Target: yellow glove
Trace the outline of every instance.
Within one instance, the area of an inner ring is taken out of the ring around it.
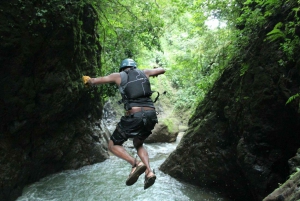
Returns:
[[[84,85],[87,85],[89,80],[92,79],[88,76],[82,76],[82,78]]]

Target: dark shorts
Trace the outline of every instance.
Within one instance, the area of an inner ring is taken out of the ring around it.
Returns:
[[[155,110],[146,110],[139,112],[133,114],[129,116],[122,116],[119,123],[117,125],[115,130],[112,135],[110,139],[114,142],[115,145],[121,145],[130,138],[134,138],[136,137],[141,140],[145,140],[152,132],[151,132],[153,129],[156,123],[158,123],[156,112]]]

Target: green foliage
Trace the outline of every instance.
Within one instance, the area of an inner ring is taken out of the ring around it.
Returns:
[[[48,30],[56,28],[60,30],[68,30],[70,24],[75,24],[75,30],[70,32],[76,42],[74,52],[86,52],[86,58],[75,58],[85,66],[99,66],[97,76],[103,76],[118,71],[118,67],[121,60],[127,57],[131,57],[137,60],[140,69],[159,66],[167,68],[166,78],[162,79],[153,79],[154,89],[162,87],[168,91],[172,92],[172,96],[168,96],[170,102],[178,111],[193,110],[197,103],[202,100],[232,58],[237,58],[233,62],[237,63],[242,67],[238,73],[242,76],[252,67],[242,59],[249,53],[249,44],[258,38],[261,30],[270,29],[268,22],[270,18],[276,19],[276,15],[282,11],[287,2],[292,8],[287,19],[278,22],[266,36],[266,42],[280,42],[280,50],[285,54],[278,63],[284,67],[288,61],[293,60],[295,53],[299,51],[300,40],[296,30],[300,28],[299,11],[299,1],[263,0],[230,1],[226,0],[150,0],[146,2],[142,0],[105,0],[97,1],[93,0],[63,1],[59,0],[45,1],[32,1],[18,0],[17,3],[6,2],[8,9],[17,7],[20,12],[7,17],[8,21],[5,25],[0,25],[3,37],[10,37],[9,42],[3,43],[3,53],[9,47],[19,48],[16,41],[22,41],[22,48],[37,49],[42,47],[32,48],[31,40],[23,40],[33,38],[48,42],[47,38],[35,30],[42,30],[47,37]],[[95,11],[99,21],[97,25],[97,36],[82,31],[82,26],[87,26],[90,16],[85,16],[81,8],[86,1],[92,5],[87,8]],[[116,93],[116,85],[102,85],[92,89],[104,95],[104,99]],[[100,40],[101,47],[91,47],[87,45],[92,37]],[[218,19],[219,25],[212,30],[207,24],[210,18]],[[89,54],[101,55],[101,69],[98,61],[90,61]],[[14,26],[20,26],[24,30],[29,30],[25,33],[19,33],[11,31]],[[61,13],[61,19],[51,21],[50,13]],[[299,93],[289,98],[286,105],[299,97]],[[15,24],[14,18],[20,19],[25,23]],[[72,10],[80,10],[80,14],[72,14]],[[33,14],[26,16],[21,13],[25,11]],[[170,81],[171,85],[167,84],[166,79]],[[27,58],[27,53],[21,56]],[[219,26],[223,23],[227,26]]]
[[[241,30],[236,32],[237,36],[237,40],[236,47],[239,47],[241,51],[250,43],[250,38],[252,41],[257,38],[258,30],[263,30],[262,26],[268,27],[270,23],[266,23],[272,18],[276,18],[277,13],[283,12],[282,9],[285,8],[292,7],[291,11],[287,19],[293,19],[291,20],[283,21],[276,24],[270,32],[266,34],[265,41],[272,42],[280,41],[280,49],[285,53],[285,58],[282,58],[279,62],[280,65],[284,66],[287,61],[293,60],[294,53],[298,51],[299,45],[299,36],[295,33],[296,29],[300,26],[299,21],[299,2],[291,0],[284,1],[278,0],[248,0],[243,3],[239,4],[239,8],[233,9],[233,13],[240,13],[237,9],[241,9],[242,13],[236,19],[232,18],[235,26],[237,26]]]
[[[280,30],[281,27],[282,29],[283,24],[284,23],[280,22],[278,23],[277,23],[272,31],[267,34],[267,36],[266,40],[270,41],[271,42],[272,42],[280,38],[285,38],[285,33]]]
[[[141,55],[141,51],[139,50],[146,48],[147,50],[160,49],[160,45],[159,38],[162,31],[163,23],[160,17],[160,11],[155,1],[151,1],[145,2],[141,0],[136,1],[132,0],[105,0],[101,1],[87,0],[97,12],[99,20],[98,27],[98,31],[99,41],[101,45],[101,69],[98,65],[98,71],[96,76],[104,76],[119,71],[119,65],[122,60],[129,57],[138,60]],[[102,85],[97,88],[98,91],[102,93],[105,99],[110,96],[114,95],[117,89],[116,85]],[[65,9],[62,6],[61,9]]]
[[[240,70],[240,76],[242,76],[246,73],[244,72],[247,72],[249,68],[249,64],[243,64],[241,69]]]
[[[103,67],[98,75],[106,75],[112,72],[118,71],[119,62],[126,57],[132,57],[138,62],[139,68],[151,68],[155,66],[165,67],[167,71],[166,75],[171,84],[170,89],[177,98],[171,101],[177,110],[192,110],[198,102],[202,100],[207,91],[211,88],[217,78],[228,65],[230,60],[242,66],[239,72],[241,77],[252,67],[247,63],[242,60],[249,54],[249,47],[252,42],[260,37],[260,31],[265,29],[270,18],[275,18],[282,8],[286,1],[276,0],[255,0],[237,1],[217,0],[212,1],[202,0],[193,1],[173,0],[151,0],[147,2],[140,0],[105,0],[98,2],[90,0],[98,12],[100,20],[98,28],[102,47],[102,63]],[[281,48],[285,55],[280,62],[283,67],[288,59],[293,58],[294,52],[298,49],[299,39],[295,33],[299,23],[298,13],[300,9],[296,6],[290,14],[295,20],[288,23],[282,21],[276,24],[273,29],[266,36],[266,41],[273,42],[281,41]],[[218,19],[220,25],[213,29],[208,27],[207,23],[210,18]],[[105,85],[101,90],[109,92]],[[226,26],[221,26],[223,22]]]
[[[233,52],[231,40],[231,32],[227,27],[210,29],[206,23],[208,18],[212,16],[212,15],[219,16],[218,12],[208,13],[207,8],[212,5],[206,1],[197,1],[189,2],[177,1],[183,3],[179,6],[185,10],[179,13],[177,20],[166,18],[165,24],[168,26],[162,39],[162,46],[164,50],[164,56],[167,61],[168,77],[172,85],[176,90],[175,94],[176,98],[174,105],[176,110],[193,110],[197,103],[202,100],[205,94],[212,86],[214,82],[219,76],[222,71],[226,66]],[[179,5],[169,4],[169,10],[178,10],[174,8]],[[225,5],[225,1],[219,1],[220,4]]]
[[[139,50],[145,47],[149,50],[160,48],[159,38],[163,24],[163,22],[160,18],[160,11],[155,1],[151,1],[145,2],[141,0],[140,1],[126,0],[106,0],[97,2],[93,1],[95,7],[98,13],[100,19],[99,28],[100,41],[102,46],[102,57],[103,71],[98,73],[103,75],[118,71],[118,66],[122,59],[129,57],[136,59],[139,57]]]
[[[300,40],[298,34],[296,34],[296,30],[300,25],[300,21],[298,15],[299,9],[296,4],[295,6],[289,14],[289,17],[293,19],[292,21],[280,22],[275,25],[272,31],[267,34],[266,40],[272,42],[278,39],[282,39],[283,41],[280,45],[280,49],[285,53],[286,59],[285,61],[281,59],[279,62],[283,67],[287,60],[293,60],[294,54],[294,53],[298,51],[299,47],[299,44]]]
[[[288,104],[300,97],[300,93],[298,93],[292,96],[287,100],[286,104]]]

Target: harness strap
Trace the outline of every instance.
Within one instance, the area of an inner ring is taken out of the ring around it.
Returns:
[[[152,91],[152,93],[156,93],[155,92],[157,93],[157,95],[154,101],[153,100],[154,104],[158,99],[160,95],[160,93],[158,91]]]
[[[147,101],[147,98],[150,98],[151,95],[156,92],[157,94],[157,95],[153,102],[154,104],[157,101],[160,95],[161,94],[157,91],[151,91],[151,93],[149,97],[142,97],[138,99],[128,99],[125,94],[123,85],[128,82],[128,76],[129,78],[128,71],[122,71],[121,73],[120,71],[121,79],[121,83],[119,88],[120,94],[121,92],[122,99],[117,102],[120,104],[122,104],[123,102],[125,110],[127,110],[131,109],[129,105],[132,102],[137,102],[135,103]],[[131,70],[135,69],[133,68],[129,69]]]
[[[142,114],[142,119],[145,126],[147,124],[147,120],[145,115],[143,107],[141,108]]]

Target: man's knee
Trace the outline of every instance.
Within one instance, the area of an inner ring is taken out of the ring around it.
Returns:
[[[137,139],[139,138],[134,138],[133,140],[133,144],[136,149],[137,149],[143,145],[143,140]]]

